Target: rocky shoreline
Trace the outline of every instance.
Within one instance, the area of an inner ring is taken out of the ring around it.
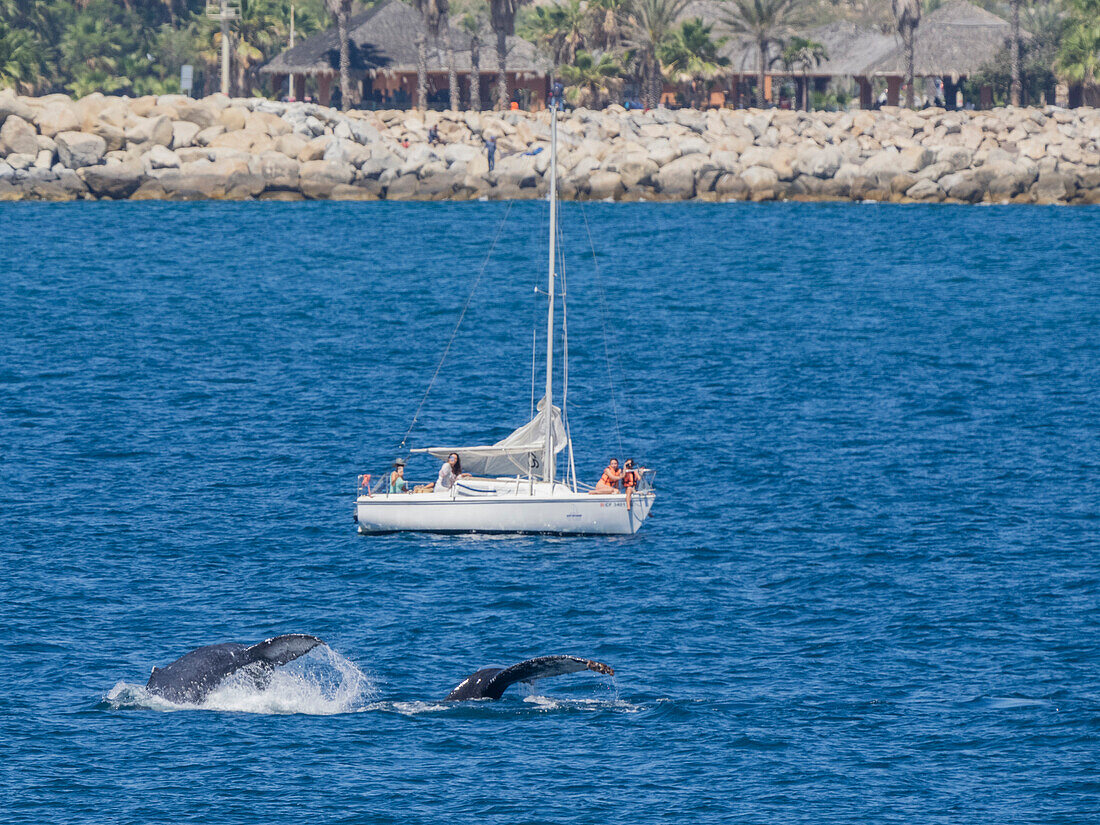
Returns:
[[[374,200],[518,199],[542,197],[547,189],[549,118],[547,112],[342,112],[312,104],[213,96],[199,101],[176,95],[130,99],[94,94],[76,101],[61,95],[32,98],[0,91],[0,200],[149,199],[319,199]],[[645,113],[614,107],[601,111],[575,110],[560,120],[560,193],[566,199],[680,201],[863,200],[903,202],[1100,204],[1100,110],[1046,108],[948,112],[941,109],[803,113],[777,110],[656,110]],[[497,139],[496,167],[489,171],[485,138]],[[429,128],[435,127],[439,141],[429,145]]]

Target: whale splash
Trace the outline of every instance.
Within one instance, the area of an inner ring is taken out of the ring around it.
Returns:
[[[377,692],[374,680],[352,662],[326,646],[319,646],[300,658],[274,671],[261,689],[245,670],[234,673],[198,703],[176,703],[151,693],[142,685],[120,681],[104,696],[103,704],[110,709],[140,709],[162,711],[191,710],[206,710],[260,714],[286,714],[329,715],[358,712],[364,709]]]

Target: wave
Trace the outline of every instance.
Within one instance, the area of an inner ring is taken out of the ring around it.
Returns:
[[[275,670],[265,687],[259,689],[249,674],[239,671],[228,678],[199,703],[176,703],[150,693],[144,686],[120,681],[104,696],[103,705],[113,710],[136,709],[160,711],[203,710],[260,714],[286,714],[329,715],[358,712],[365,709],[376,692],[374,680],[349,660],[323,645],[292,662]]]

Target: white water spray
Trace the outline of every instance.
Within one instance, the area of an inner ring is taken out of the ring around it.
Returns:
[[[376,692],[374,681],[352,662],[326,646],[319,646],[300,658],[275,670],[264,687],[258,688],[249,672],[239,671],[228,678],[198,704],[175,703],[150,693],[142,686],[124,682],[118,682],[104,698],[112,709],[136,708],[161,711],[180,710],[208,710],[262,714],[290,714],[329,715],[362,711]]]

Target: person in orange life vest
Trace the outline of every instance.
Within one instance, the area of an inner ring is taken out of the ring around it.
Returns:
[[[639,477],[635,467],[634,459],[630,458],[625,461],[622,476],[622,484],[626,494],[626,503],[628,511],[631,507],[632,495],[638,484]]]
[[[589,494],[611,494],[619,491],[619,485],[622,479],[623,474],[619,468],[618,459],[612,458],[596,486]]]

